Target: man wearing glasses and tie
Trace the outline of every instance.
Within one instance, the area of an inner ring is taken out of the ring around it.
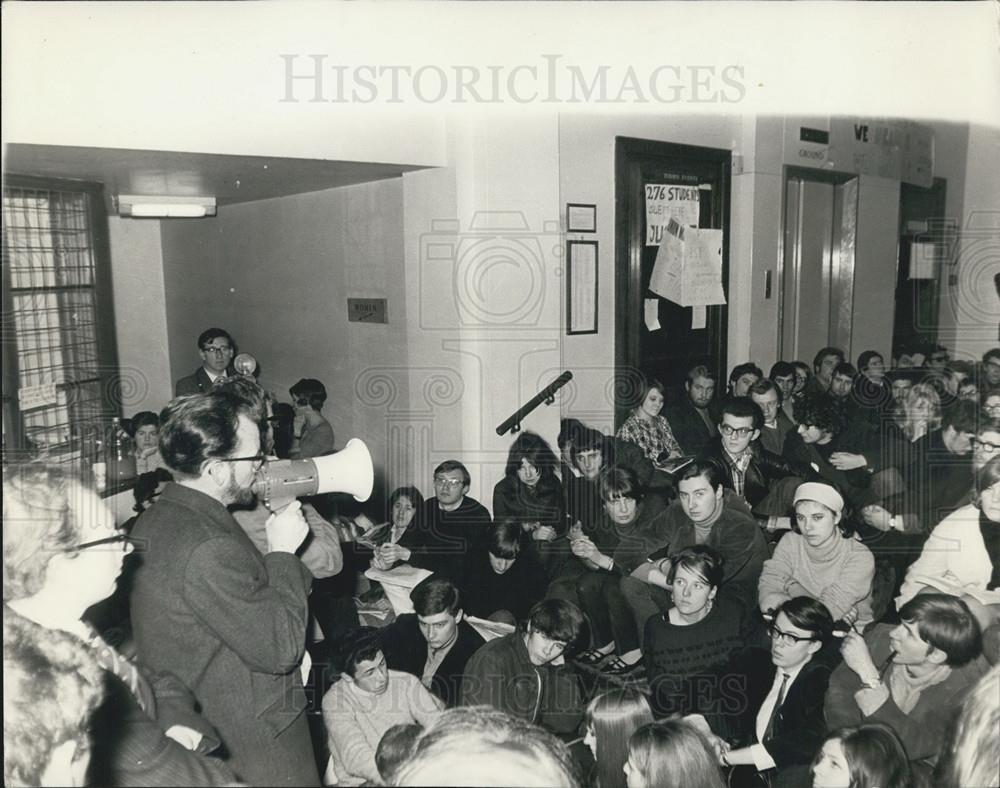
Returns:
[[[231,366],[235,351],[233,339],[226,331],[220,328],[209,328],[199,335],[197,344],[203,364],[193,374],[175,381],[175,396],[208,392],[219,378],[225,379],[235,373]]]
[[[260,427],[253,419],[247,402],[224,390],[174,399],[161,414],[160,453],[177,480],[166,487],[159,501],[139,517],[132,535],[146,546],[135,577],[131,605],[134,634],[140,658],[153,669],[174,674],[193,692],[206,718],[213,723],[229,753],[231,768],[249,785],[319,785],[319,781],[305,712],[306,698],[298,668],[303,655],[308,611],[306,598],[313,577],[295,553],[309,530],[297,501],[267,520],[267,554],[261,555],[226,507],[252,500],[254,480],[263,461]]]
[[[723,767],[736,767],[738,772],[729,783],[737,785],[767,785],[767,780],[755,780],[753,776],[775,777],[784,772],[807,772],[809,764],[825,739],[824,700],[831,673],[829,660],[817,656],[833,632],[833,619],[823,604],[809,597],[800,596],[787,600],[777,608],[769,626],[770,650],[749,648],[734,659],[725,679],[738,679],[744,690],[739,694],[738,715],[727,720],[733,744],[723,739],[716,740],[716,749]]]
[[[398,561],[406,561],[416,566],[448,576],[461,590],[465,589],[465,567],[469,563],[467,557],[484,552],[491,522],[490,514],[482,504],[468,496],[471,480],[469,472],[461,462],[447,459],[434,470],[434,483],[435,496],[426,501],[422,510],[417,513],[414,523],[406,532],[399,543],[382,545],[376,554],[375,564],[381,568],[388,568]]]

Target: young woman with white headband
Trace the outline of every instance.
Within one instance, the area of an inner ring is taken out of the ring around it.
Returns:
[[[798,596],[808,596],[824,603],[835,621],[844,620],[860,632],[873,620],[872,605],[872,583],[875,570],[874,559],[869,549],[853,537],[853,531],[844,515],[844,499],[834,487],[825,483],[809,482],[798,486],[794,496],[794,532],[785,535],[778,544],[771,559],[764,563],[758,586],[759,607],[765,613],[778,607],[785,600]]]

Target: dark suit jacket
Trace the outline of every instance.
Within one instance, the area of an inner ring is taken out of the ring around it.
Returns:
[[[188,376],[178,379],[175,384],[175,396],[179,396],[200,393],[210,390],[212,386],[212,382],[203,367],[199,367],[194,373]]]
[[[667,407],[665,414],[675,438],[678,442],[685,455],[696,455],[701,453],[713,437],[717,435],[717,428],[709,429],[686,395],[682,402]],[[713,423],[715,422],[715,414],[710,407]]]
[[[422,678],[427,656],[427,643],[419,629],[419,624],[416,614],[403,614],[394,623],[382,630],[383,651],[389,668],[410,673],[418,678]],[[462,621],[458,625],[458,636],[454,645],[441,663],[433,677],[430,690],[445,702],[447,707],[458,706],[462,681],[468,660],[486,641],[468,622]]]
[[[135,575],[131,607],[134,634],[140,660],[152,670],[173,673],[194,695],[208,721],[214,725],[230,754],[233,770],[249,785],[319,784],[305,715],[306,699],[298,669],[304,650],[311,574],[294,554],[274,552],[263,557],[223,505],[201,492],[172,483],[167,485],[159,501],[140,516],[131,535],[142,543],[142,563]]]
[[[789,688],[775,720],[772,737],[762,742],[779,770],[798,764],[809,764],[825,739],[824,699],[830,679],[831,667],[816,654],[803,668]],[[772,663],[769,649],[749,648],[734,657],[727,679],[738,681],[743,687],[745,702],[730,723],[735,723],[734,737],[741,747],[756,743],[756,716],[773,685],[777,668]]]
[[[744,497],[753,509],[767,494],[771,483],[779,479],[791,476],[799,477],[804,481],[815,479],[817,475],[813,469],[804,464],[787,460],[764,449],[756,440],[750,444],[752,458],[746,470],[744,482]],[[721,442],[721,437],[716,437],[708,445],[701,458],[714,461],[722,470],[722,484],[729,489],[735,489],[730,466]]]

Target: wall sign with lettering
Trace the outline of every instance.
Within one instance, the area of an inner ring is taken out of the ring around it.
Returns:
[[[348,298],[348,322],[387,323],[387,299],[371,298]]]
[[[646,246],[660,246],[666,226],[672,218],[682,226],[698,227],[700,208],[700,190],[698,185],[660,184],[645,184],[646,214]]]

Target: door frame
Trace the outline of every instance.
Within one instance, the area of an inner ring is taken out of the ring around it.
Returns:
[[[729,238],[732,154],[730,150],[627,137],[615,137],[615,371],[639,368],[641,318],[643,313],[642,260],[645,232],[645,211],[636,211],[632,216],[628,209],[630,190],[642,185],[638,167],[630,166],[634,158],[691,158],[717,166],[719,184],[723,241],[722,279],[728,301],[729,259]],[[718,386],[727,379],[728,323],[728,303],[721,308],[709,311],[711,316],[706,327],[711,326],[719,339],[714,355]],[[615,411],[619,416],[622,412],[622,387],[615,386]]]

